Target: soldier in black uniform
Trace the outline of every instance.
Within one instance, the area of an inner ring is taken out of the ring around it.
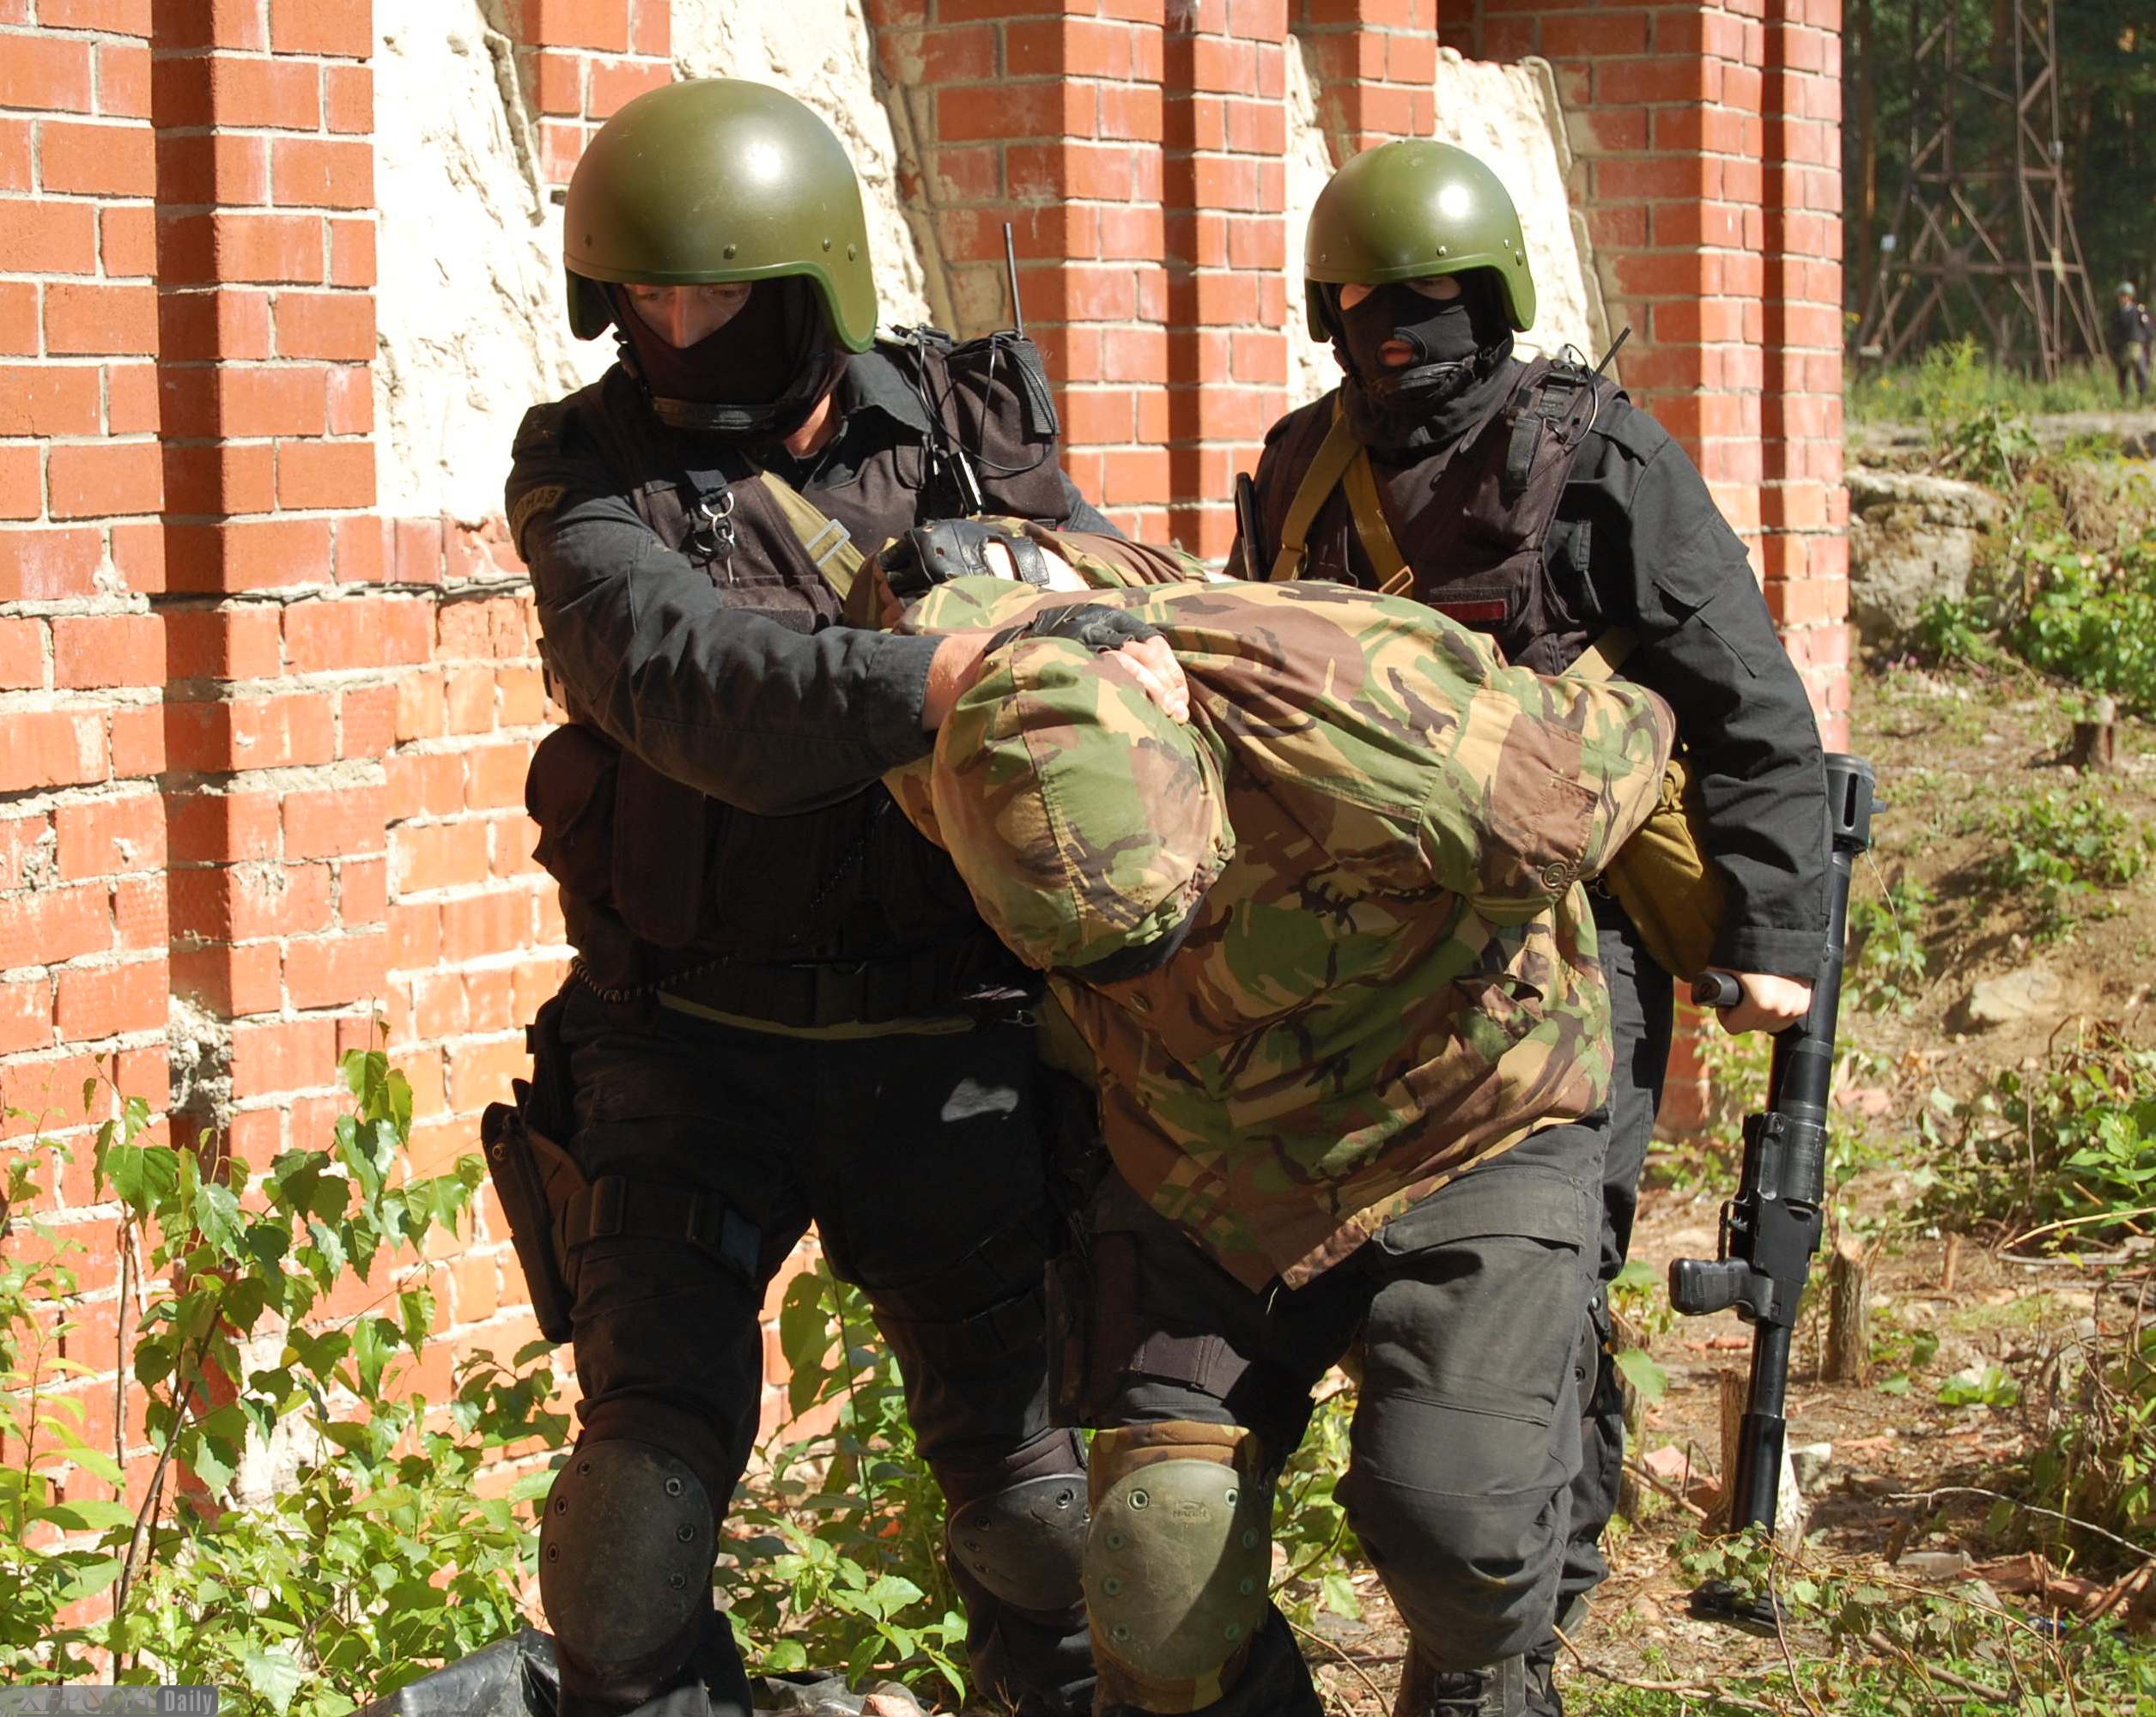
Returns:
[[[1824,784],[1818,727],[1802,686],[1780,644],[1745,551],[1682,450],[1618,389],[1575,367],[1515,360],[1512,337],[1534,317],[1533,286],[1517,214],[1497,177],[1471,155],[1439,143],[1389,143],[1356,157],[1333,175],[1312,212],[1306,258],[1309,332],[1333,345],[1346,376],[1339,389],[1273,426],[1255,473],[1255,519],[1236,550],[1246,577],[1319,577],[1410,593],[1495,639],[1511,661],[1547,674],[1566,670],[1590,646],[1669,701],[1704,794],[1704,847],[1728,891],[1712,963],[1738,976],[1744,999],[1722,1016],[1728,1030],[1777,1029],[1803,1015],[1826,927]],[[1570,1542],[1543,1623],[1531,1629],[1519,1609],[1491,1610],[1488,1638],[1461,1641],[1463,1668],[1409,1660],[1400,1714],[1558,1712],[1548,1617],[1576,1624],[1586,1594],[1607,1572],[1596,1543],[1614,1508],[1622,1458],[1621,1396],[1608,1350],[1607,1284],[1623,1265],[1670,1046],[1673,987],[1615,901],[1598,895],[1594,910],[1617,1040],[1607,1159],[1578,1168],[1602,1192],[1602,1259],[1570,1394],[1548,1431],[1561,1460],[1577,1470],[1566,1520],[1536,1524]],[[1517,1450],[1524,1485],[1552,1447],[1459,1401],[1460,1435]],[[1341,1493],[1381,1537],[1388,1502],[1380,1483],[1351,1472]],[[1537,1235],[1537,1211],[1514,1212],[1517,1234]]]
[[[574,1333],[582,1432],[545,1505],[539,1574],[568,1717],[629,1710],[745,1714],[747,1681],[710,1593],[716,1531],[757,1431],[764,1287],[812,1220],[837,1273],[862,1287],[903,1370],[913,1428],[948,1500],[950,1568],[968,1603],[972,1670],[981,1689],[1030,1714],[1079,1710],[1091,1691],[1078,1578],[1086,1483],[1078,1437],[1048,1424],[1041,1291],[1048,1230],[1023,983],[947,864],[893,809],[876,777],[919,754],[980,654],[841,624],[861,556],[922,521],[976,509],[1107,530],[1060,469],[1056,416],[1033,347],[1010,336],[957,348],[932,332],[881,343],[859,187],[839,142],[808,109],[774,88],[712,79],[670,86],[629,103],[593,139],[569,187],[565,214],[570,320],[581,338],[615,330],[621,361],[594,385],[528,414],[516,438],[507,515],[532,578],[552,690],[571,718],[537,748],[527,793],[578,955],[572,979],[534,1026],[535,1078],[521,1107],[544,1195],[519,1244],[542,1312]],[[1162,645],[1134,644],[1125,654],[1157,688],[1175,676]]]

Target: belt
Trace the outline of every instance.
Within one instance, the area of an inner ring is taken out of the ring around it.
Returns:
[[[902,955],[863,960],[749,962],[721,958],[691,965],[634,990],[607,990],[579,961],[572,973],[606,1001],[626,1000],[645,994],[695,1013],[725,1016],[795,1031],[890,1023],[944,1015],[1002,1016],[1015,1014],[1037,998],[1037,986],[1013,983],[999,961],[976,939],[969,938]]]

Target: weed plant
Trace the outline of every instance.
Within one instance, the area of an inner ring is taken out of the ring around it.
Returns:
[[[1990,666],[2012,658],[2087,694],[2109,695],[2128,713],[2156,713],[2156,488],[2116,461],[2059,458],[2037,465],[1963,599],[1934,598],[1922,617],[1922,642],[1934,658]]]
[[[1933,1180],[1919,1214],[1959,1232],[1977,1228],[2013,1234],[2022,1245],[2050,1249],[2104,1247],[2147,1228],[2156,1211],[2156,1052],[2135,1047],[2109,1028],[2095,1027],[2072,1041],[2055,1042],[2045,1063],[2033,1069],[1998,1070],[1973,1097],[1959,1100],[1934,1090],[1919,1125],[1931,1150]]]
[[[1846,395],[1848,414],[1853,422],[1912,422],[1933,426],[1966,422],[1989,410],[2027,416],[2119,410],[2121,407],[2110,375],[2087,365],[2069,367],[2054,382],[1991,364],[1973,337],[1930,348],[1914,365],[1861,367],[1854,372]]]
[[[1782,1621],[1751,1669],[1718,1665],[1711,1683],[1672,1679],[1666,1660],[1649,1653],[1649,1673],[1640,1678],[1576,1676],[1566,1689],[1566,1706],[1596,1717],[1726,1717],[1759,1712],[1847,1717],[1910,1717],[1966,1710],[2033,1717],[2148,1710],[2156,1700],[2156,1659],[2110,1628],[2068,1630],[2005,1608],[1976,1587],[1927,1587],[1911,1583],[1883,1568],[1830,1556],[1814,1546],[1793,1557],[1778,1556],[1753,1538],[1715,1541],[1691,1538],[1680,1543],[1680,1560],[1689,1577],[1774,1593]]]
[[[821,1259],[787,1284],[778,1332],[787,1365],[789,1422],[764,1449],[739,1489],[721,1538],[727,1565],[720,1576],[737,1643],[754,1670],[773,1673],[837,1668],[857,1687],[882,1677],[917,1685],[925,1703],[934,1703],[939,1687],[961,1702],[967,1690],[963,1617],[940,1553],[944,1518],[942,1492],[918,1453],[904,1409],[903,1381],[896,1361],[879,1341],[865,1298]],[[829,1429],[789,1436],[805,1417],[829,1408]],[[1073,1483],[1067,1506],[1084,1509],[1083,1483]]]
[[[2098,789],[2086,787],[2070,795],[2052,792],[2037,792],[1994,812],[1989,830],[2000,844],[1988,863],[1989,877],[1995,886],[2032,907],[2038,940],[2061,940],[2071,935],[2086,905],[2133,883],[2143,873],[2156,846],[2156,830],[2117,807]]]
[[[243,1162],[156,1143],[145,1102],[125,1097],[96,1132],[92,1176],[123,1266],[115,1350],[103,1357],[145,1388],[153,1473],[131,1488],[115,1448],[89,1443],[80,1394],[61,1387],[89,1371],[73,1232],[27,1212],[69,1152],[43,1138],[8,1158],[4,1182],[15,1229],[0,1266],[0,1679],[23,1684],[90,1679],[220,1685],[239,1710],[336,1717],[514,1629],[531,1562],[532,1532],[515,1504],[531,1492],[480,1483],[493,1456],[558,1445],[567,1423],[548,1406],[554,1381],[535,1347],[507,1368],[483,1357],[459,1376],[446,1429],[409,1381],[437,1316],[422,1251],[433,1230],[455,1231],[483,1171],[476,1156],[438,1176],[392,1178],[409,1144],[412,1094],[380,1053],[353,1053],[342,1064],[354,1109],[337,1121],[331,1148],[287,1150],[253,1183]],[[274,1466],[276,1481],[237,1484],[243,1470]],[[331,1314],[354,1290],[370,1296],[355,1314]]]

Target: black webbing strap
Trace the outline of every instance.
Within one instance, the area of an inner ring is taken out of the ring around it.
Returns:
[[[1250,1361],[1230,1347],[1222,1337],[1212,1334],[1187,1336],[1155,1332],[1144,1338],[1123,1362],[1124,1372],[1186,1385],[1214,1399],[1222,1401],[1250,1367]]]
[[[601,1176],[569,1198],[560,1218],[562,1247],[564,1256],[594,1241],[620,1237],[683,1241],[704,1252],[745,1282],[756,1280],[760,1248],[757,1229],[716,1192],[629,1180],[618,1175]]]
[[[1531,397],[1516,412],[1500,482],[1501,497],[1509,505],[1525,494],[1546,432],[1554,434],[1568,456],[1600,411],[1594,377],[1570,364],[1555,365],[1534,385]]]

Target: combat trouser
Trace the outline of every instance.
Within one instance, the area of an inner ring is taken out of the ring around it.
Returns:
[[[1628,1257],[1643,1163],[1654,1133],[1670,1052],[1673,1010],[1673,980],[1644,950],[1621,906],[1597,895],[1594,900],[1600,955],[1611,996],[1614,1056],[1606,1151],[1601,1178],[1600,1259],[1588,1305],[1588,1370],[1581,1378],[1582,1465],[1572,1494],[1571,1535],[1560,1586],[1558,1615],[1577,1617],[1587,1596],[1609,1573],[1599,1541],[1617,1508],[1624,1458],[1623,1394],[1612,1354],[1608,1290]]]
[[[1042,1279],[1050,1230],[1035,1115],[1033,1034],[1009,1022],[938,1034],[810,1040],[737,1029],[643,1002],[610,1004],[573,981],[562,996],[557,1038],[567,1060],[575,1119],[567,1147],[588,1188],[556,1216],[568,1278],[582,1432],[550,1499],[541,1587],[557,1639],[563,1717],[594,1717],[663,1697],[669,1713],[687,1703],[720,1717],[748,1711],[747,1678],[709,1597],[710,1554],[690,1555],[714,1531],[750,1457],[760,1417],[762,1347],[758,1320],[768,1283],[813,1221],[835,1271],[862,1287],[902,1368],[918,1448],[945,1489],[954,1529],[971,1509],[1020,1534],[1028,1553],[999,1564],[953,1555],[950,1571],[968,1605],[969,1654],[978,1684],[1029,1714],[1075,1712],[1090,1700],[1090,1671],[1077,1575],[1084,1505],[1083,1456],[1074,1433],[1052,1426],[1048,1411]],[[661,1515],[646,1555],[622,1543],[641,1497]],[[582,1538],[565,1530],[580,1508],[594,1523]],[[562,1566],[582,1556],[588,1577]]]
[[[1335,1491],[1430,1671],[1473,1670],[1521,1656],[1550,1633],[1580,1460],[1581,1308],[1592,1276],[1604,1131],[1600,1118],[1541,1132],[1412,1207],[1342,1263],[1299,1289],[1253,1293],[1110,1173],[1083,1223],[1084,1258],[1060,1261],[1056,1272],[1059,1403],[1072,1417],[1217,1459],[1267,1493],[1308,1428],[1313,1386],[1359,1339],[1363,1357],[1349,1466]],[[1202,1599],[1224,1619],[1219,1665],[1142,1708],[1201,1710],[1210,1717],[1315,1717],[1321,1707],[1284,1617],[1265,1600],[1262,1576],[1247,1615],[1233,1609],[1240,1568],[1230,1567],[1225,1588]],[[1114,1574],[1100,1482],[1113,1465],[1094,1445],[1095,1515],[1086,1556],[1105,1712],[1138,1705],[1111,1668],[1113,1616],[1100,1595]],[[1246,1428],[1257,1448],[1207,1451],[1219,1427]],[[1167,1448],[1133,1447],[1125,1465],[1144,1482]]]
[[[2113,353],[2117,380],[2122,400],[2129,397],[2129,380],[2137,391],[2139,398],[2144,402],[2147,399],[2150,364],[2150,349],[2147,345],[2135,344],[2119,349]]]

